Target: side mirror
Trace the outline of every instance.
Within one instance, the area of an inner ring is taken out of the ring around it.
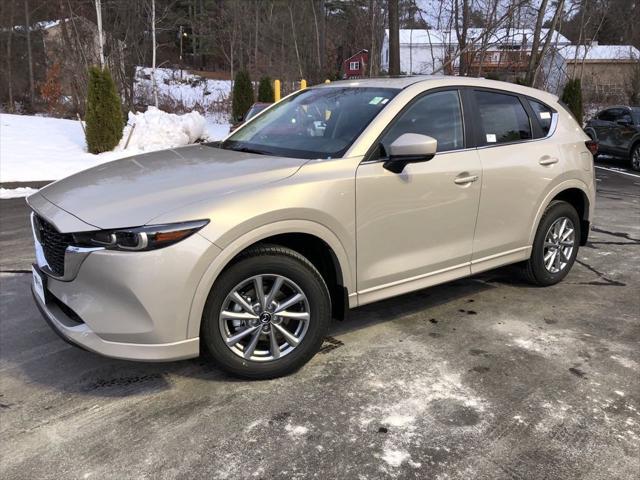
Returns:
[[[620,119],[616,121],[617,124],[623,126],[628,126],[632,125],[632,121],[631,121],[628,119]]]
[[[432,159],[435,155],[437,150],[437,140],[429,136],[412,133],[406,133],[397,138],[389,147],[389,156],[388,160],[384,162],[383,167],[388,170],[394,173],[401,173],[407,164],[427,161]]]

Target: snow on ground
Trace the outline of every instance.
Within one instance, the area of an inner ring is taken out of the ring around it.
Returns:
[[[231,90],[231,80],[213,80],[190,73],[184,70],[165,68],[157,68],[155,74],[160,104],[166,103],[176,108],[180,107],[188,109],[192,109],[199,106],[208,111],[218,104],[227,103]],[[152,69],[147,67],[137,67],[136,74],[136,100],[145,103],[151,103],[152,96]]]
[[[161,149],[179,145],[173,137],[164,142],[158,141],[157,137],[166,133],[144,133],[153,145],[137,143],[127,149],[94,155],[87,152],[83,131],[79,121],[43,117],[0,114],[0,182],[24,182],[57,180],[99,164],[145,151]],[[203,137],[208,140],[217,140],[223,138],[228,132],[229,124],[212,123],[209,118],[199,120],[193,115],[183,119],[178,116],[170,116],[164,113],[168,117],[157,121],[165,126],[169,123],[173,131],[181,132],[180,137],[191,140],[194,131],[201,127],[204,131]],[[2,189],[1,198],[28,194],[28,190]],[[158,111],[152,113],[151,117],[158,117]],[[146,121],[147,127],[154,122]]]
[[[38,191],[38,189],[27,187],[19,187],[14,189],[0,188],[0,199],[4,199],[19,198],[28,196]]]

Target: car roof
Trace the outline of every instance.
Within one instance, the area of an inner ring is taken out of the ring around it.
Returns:
[[[554,95],[544,91],[512,83],[473,77],[434,75],[416,75],[412,76],[395,76],[354,79],[350,79],[321,84],[310,88],[361,87],[392,88],[399,89],[403,89],[413,85],[433,83],[434,88],[447,85],[456,86],[466,86],[490,88],[517,93],[549,101],[556,101],[558,97]]]
[[[625,105],[612,105],[603,108],[599,111],[605,111],[605,110],[621,108],[622,109],[626,109],[634,111],[636,111],[640,110],[640,107],[631,106]]]

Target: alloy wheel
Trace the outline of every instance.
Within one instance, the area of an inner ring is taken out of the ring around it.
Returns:
[[[553,274],[556,274],[564,270],[569,262],[575,246],[575,228],[572,220],[567,217],[560,217],[551,225],[545,237],[543,253],[543,260],[546,270]]]
[[[633,170],[640,171],[640,146],[634,149],[631,160]]]
[[[247,360],[256,361],[270,361],[279,359],[291,353],[302,341],[307,331],[310,319],[310,309],[307,297],[301,288],[294,282],[285,276],[273,274],[264,274],[247,278],[234,287],[224,300],[219,316],[219,326],[224,342],[233,353]]]

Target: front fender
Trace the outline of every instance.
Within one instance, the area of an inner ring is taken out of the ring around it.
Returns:
[[[321,239],[331,247],[337,258],[342,274],[344,285],[349,292],[355,292],[354,273],[355,265],[351,265],[347,251],[338,237],[329,229],[322,224],[307,220],[284,220],[256,227],[252,226],[250,230],[229,243],[225,247],[211,263],[202,277],[196,289],[190,311],[187,332],[187,338],[197,337],[199,333],[202,315],[207,298],[212,287],[220,273],[229,263],[234,258],[242,251],[251,245],[271,236],[288,233],[300,233],[313,235]],[[357,302],[355,295],[349,295],[349,302],[351,307],[356,306]]]

